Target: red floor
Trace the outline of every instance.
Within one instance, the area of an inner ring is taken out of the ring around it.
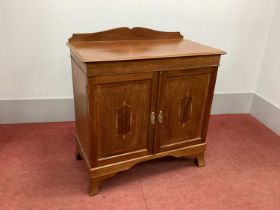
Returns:
[[[192,209],[262,209],[280,209],[280,137],[273,133],[249,115],[220,115],[211,117],[207,141],[208,145],[205,159],[206,167],[198,168],[190,161],[183,159],[168,158],[140,164],[128,171],[123,172],[104,182],[98,195],[90,197],[86,194],[87,182],[87,174],[84,162],[74,160],[74,123],[55,123],[33,124],[0,125],[0,210],[17,209],[23,210],[44,209],[77,209],[81,210],[94,209],[100,210],[105,209],[130,209],[134,210],[149,209],[169,209],[173,210]]]

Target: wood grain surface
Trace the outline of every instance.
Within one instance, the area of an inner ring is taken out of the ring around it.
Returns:
[[[194,158],[197,166],[204,166],[204,153],[206,146],[206,137],[209,118],[218,67],[223,51],[190,41],[184,40],[182,35],[178,32],[164,32],[141,28],[118,28],[111,30],[87,34],[74,34],[69,40],[68,46],[70,47],[72,64],[76,123],[77,160],[83,158],[87,164],[90,177],[89,194],[94,195],[98,193],[100,183],[120,171],[126,170],[140,162],[167,156],[181,157],[182,156]]]

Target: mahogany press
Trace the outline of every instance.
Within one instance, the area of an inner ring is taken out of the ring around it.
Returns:
[[[204,166],[204,153],[206,146],[205,141],[217,71],[223,51],[187,40],[178,32],[164,32],[139,27],[135,28],[120,28],[89,34],[74,34],[68,41],[71,53],[75,111],[76,129],[77,159],[83,158],[87,165],[90,179],[88,191],[91,196],[98,193],[100,183],[118,172],[128,169],[140,162],[167,156],[179,157],[183,156],[193,158],[199,166]]]

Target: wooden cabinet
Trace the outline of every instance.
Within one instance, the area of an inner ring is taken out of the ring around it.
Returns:
[[[179,32],[163,32],[142,28],[119,28],[101,32],[88,34],[74,34],[68,41],[71,53],[76,124],[77,159],[83,158],[88,166],[90,178],[89,189],[90,196],[98,193],[99,183],[119,172],[130,168],[137,163],[166,156],[173,156],[178,157],[182,156],[194,158],[199,166],[204,166],[204,153],[206,146],[205,142],[210,111],[218,66],[223,51],[185,40]]]

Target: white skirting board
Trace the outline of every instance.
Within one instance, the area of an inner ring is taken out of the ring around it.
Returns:
[[[45,122],[74,121],[74,100],[71,98],[67,98],[65,99],[34,99],[4,100],[0,100],[0,124],[22,123]]]
[[[0,124],[20,123],[41,122],[49,122],[70,121],[74,121],[74,103],[72,98],[63,98],[61,99],[34,99],[4,100],[0,100]],[[234,94],[215,94],[214,96],[212,108],[212,114],[226,114],[245,113],[249,113],[253,94],[249,93],[238,93]]]
[[[63,98],[61,99],[30,99],[8,100],[0,100],[0,124],[24,123],[43,122],[54,122],[73,121],[75,117],[74,112],[74,103],[72,98]],[[279,135],[280,135],[280,109],[253,93],[225,93],[221,94],[215,94],[214,97],[212,107],[211,114],[229,114],[250,113],[260,121]]]
[[[211,114],[232,114],[249,113],[254,93],[227,93],[223,94],[214,94],[214,98],[212,104]]]
[[[273,131],[280,136],[280,108],[273,104],[269,102],[260,96],[256,94],[255,94],[253,98],[252,104],[250,112],[252,116],[253,116],[269,128]]]

